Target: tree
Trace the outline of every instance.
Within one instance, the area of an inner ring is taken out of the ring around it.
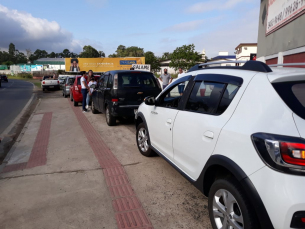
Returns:
[[[151,71],[154,72],[158,72],[156,71],[160,70],[160,64],[158,59],[154,54],[153,52],[149,51],[147,52],[146,52],[144,56],[145,56],[145,62],[146,64],[150,64],[151,66]]]
[[[16,55],[15,54],[15,45],[12,43],[10,43],[9,46],[9,54],[12,56]]]
[[[62,57],[66,58],[70,58],[71,57],[71,53],[70,53],[69,49],[64,49],[62,53]]]
[[[184,45],[175,49],[171,56],[171,61],[169,65],[169,67],[173,67],[176,70],[178,70],[178,68],[182,68],[183,70],[187,70],[200,62],[201,58],[201,56],[197,51],[196,53],[194,44],[189,44],[191,45]]]
[[[19,52],[18,50],[14,51],[16,52],[15,59],[15,63],[18,64],[23,63],[27,63],[27,59],[26,55],[22,52]]]
[[[168,52],[167,52],[163,53],[163,54],[161,58],[161,60],[170,60],[171,58],[171,56],[172,54]]]
[[[105,53],[103,51],[99,51],[100,58],[101,57],[105,57]]]
[[[48,56],[50,58],[55,58],[56,56],[55,52],[51,52]]]
[[[92,46],[88,45],[89,46],[84,46],[83,48],[83,52],[78,56],[81,58],[91,58],[100,57],[100,55],[98,51],[94,48]]]
[[[116,54],[112,54],[108,56],[111,57],[143,57],[144,55],[144,49],[136,46],[131,46],[126,48],[125,46],[121,45],[119,45],[116,51]]]
[[[116,53],[117,57],[124,57],[125,55],[125,53],[126,47],[122,45],[119,45],[116,51],[117,55]]]

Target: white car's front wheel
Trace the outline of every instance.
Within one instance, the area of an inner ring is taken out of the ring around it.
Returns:
[[[155,154],[150,147],[150,143],[149,136],[147,129],[144,123],[142,123],[138,125],[136,135],[137,145],[139,150],[141,154],[147,157],[149,157],[155,155]]]

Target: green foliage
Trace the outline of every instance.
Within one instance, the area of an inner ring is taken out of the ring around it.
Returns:
[[[9,46],[9,55],[14,56],[15,54],[15,45],[12,43],[10,43]]]
[[[177,47],[174,51],[171,56],[171,61],[169,65],[169,67],[173,67],[176,70],[181,67],[183,70],[187,70],[197,64],[201,61],[201,56],[197,51],[196,53],[194,44],[189,44],[191,45],[184,45],[181,47]]]
[[[171,60],[171,57],[172,53],[166,52],[164,53],[163,54],[161,58],[161,60]]]
[[[83,52],[78,56],[81,58],[91,58],[100,57],[100,55],[98,51],[94,48],[92,46],[88,45],[89,46],[84,46],[83,48]]]
[[[116,51],[116,54],[112,54],[107,57],[143,57],[144,55],[144,49],[136,46],[131,46],[126,48],[125,46],[121,45],[119,45]]]
[[[32,79],[33,78],[32,74],[28,73],[19,73],[13,76],[14,77],[24,79]]]
[[[6,61],[2,63],[2,65],[6,65],[11,66],[9,65],[14,65],[14,62],[12,61]]]
[[[48,56],[50,58],[55,58],[56,56],[55,52],[51,52]]]
[[[147,52],[146,52],[144,56],[145,56],[145,62],[146,64],[150,64],[151,66],[151,71],[154,72],[158,72],[156,71],[160,70],[160,64],[158,59],[154,54],[153,52],[149,51]]]

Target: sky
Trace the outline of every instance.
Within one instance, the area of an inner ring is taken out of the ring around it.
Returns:
[[[203,48],[209,58],[216,56],[219,51],[226,51],[234,55],[235,47],[240,43],[257,43],[259,16],[259,0],[208,0],[204,1],[192,0],[135,0],[131,1],[121,0],[54,0],[50,1],[40,0],[0,0],[0,50],[7,50],[10,43],[15,43],[16,49],[23,51],[30,48],[33,53],[37,48],[51,52],[61,52],[66,48],[76,53],[81,52],[84,45],[91,45],[99,51],[104,51],[107,56],[114,53],[119,45],[140,47],[147,51],[152,51],[159,57],[165,52],[170,52],[183,45],[194,44],[197,52],[202,52]]]

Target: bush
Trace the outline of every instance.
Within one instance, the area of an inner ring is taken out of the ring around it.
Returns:
[[[13,76],[16,77],[28,79],[32,79],[33,78],[32,74],[28,73],[19,73]]]

